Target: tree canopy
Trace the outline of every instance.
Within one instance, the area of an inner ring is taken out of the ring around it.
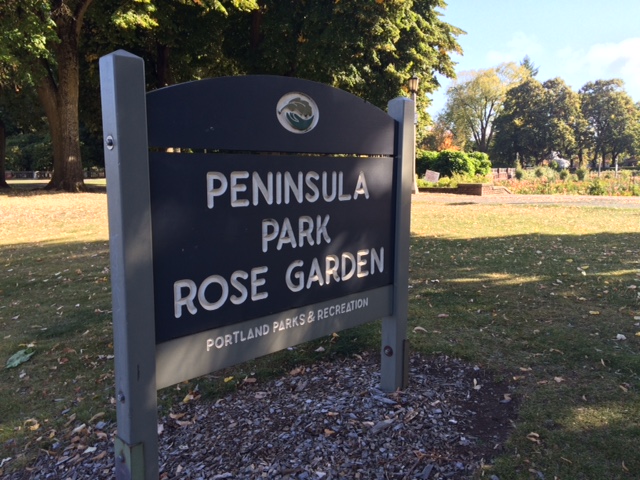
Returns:
[[[448,97],[444,114],[450,125],[458,144],[464,146],[468,140],[472,140],[476,150],[487,153],[492,142],[494,132],[493,125],[494,121],[501,111],[507,90],[511,87],[520,83],[529,76],[529,71],[525,68],[514,63],[505,63],[493,68],[476,71],[462,72],[447,90]]]
[[[588,82],[576,93],[560,78],[553,78],[542,83],[535,78],[539,70],[528,56],[519,64],[503,64],[493,69],[465,72],[448,88],[447,103],[434,126],[431,141],[443,145],[448,132],[453,136],[455,146],[468,150],[489,151],[497,164],[512,165],[519,159],[525,164],[534,165],[558,156],[569,160],[572,167],[581,166],[589,159],[593,168],[604,168],[608,161],[614,167],[622,155],[637,156],[640,152],[640,109],[626,92],[622,80],[614,79]]]
[[[590,81],[581,88],[580,93],[582,100],[582,112],[593,136],[593,153],[592,162],[594,166],[604,167],[606,157],[609,155],[615,164],[621,153],[632,151],[638,137],[640,117],[640,112],[628,94],[624,90],[624,82],[619,79]],[[597,162],[599,156],[601,161]]]
[[[145,58],[149,89],[184,81],[218,75],[259,74],[289,75],[323,82],[352,92],[383,108],[387,101],[403,92],[408,78],[415,73],[421,77],[419,97],[423,105],[427,105],[426,95],[438,87],[436,72],[453,78],[455,66],[450,57],[451,52],[462,53],[455,37],[465,32],[442,21],[437,9],[446,7],[444,0],[398,1],[301,2],[296,0],[36,0],[5,0],[0,7],[0,58],[14,64],[23,85],[36,91],[48,121],[53,146],[54,172],[49,188],[79,191],[84,190],[80,141],[84,127],[97,134],[99,122],[98,108],[97,61],[100,56],[118,48],[126,49]],[[83,123],[79,122],[81,104]]]

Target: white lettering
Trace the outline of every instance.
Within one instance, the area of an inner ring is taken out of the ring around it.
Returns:
[[[209,209],[214,208],[214,201],[215,197],[223,195],[227,191],[228,183],[226,177],[220,172],[208,172],[206,177],[207,181],[207,205]],[[219,182],[219,186],[215,187],[216,182]]]
[[[242,183],[237,183],[241,180],[249,178],[249,172],[245,171],[235,171],[231,173],[230,184],[231,206],[234,207],[247,207],[250,203],[248,199],[238,199],[238,193],[247,191],[247,185]]]

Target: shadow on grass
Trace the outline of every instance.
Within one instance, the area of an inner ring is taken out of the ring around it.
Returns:
[[[635,337],[640,327],[640,233],[584,235],[522,235],[458,240],[413,236],[411,257],[409,338],[413,349],[428,355],[440,353],[455,356],[489,367],[499,379],[509,382],[522,407],[516,429],[496,469],[501,478],[530,478],[534,470],[549,478],[634,478],[640,470],[637,442],[640,437],[640,337]],[[2,441],[28,418],[55,418],[70,407],[84,420],[108,403],[112,393],[112,364],[106,358],[112,354],[108,249],[106,242],[14,245],[0,248],[0,322],[4,334],[0,355],[6,359],[24,344],[35,343],[36,355],[18,369],[1,370],[0,399],[3,406]],[[294,365],[328,358],[309,345],[236,368],[264,372],[265,377],[279,375]],[[339,338],[318,341],[338,355],[349,355],[363,348],[375,349],[380,334],[377,322],[340,334]]]
[[[410,281],[410,337],[413,349],[429,352],[440,352],[486,366],[512,385],[514,393],[522,400],[518,427],[507,447],[507,454],[500,460],[498,476],[508,478],[536,478],[531,474],[539,471],[547,478],[626,478],[640,474],[640,456],[634,446],[640,438],[640,321],[640,233],[601,233],[586,235],[517,235],[505,237],[456,240],[413,236]]]

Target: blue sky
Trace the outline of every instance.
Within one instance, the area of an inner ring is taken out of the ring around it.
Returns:
[[[575,92],[590,80],[621,78],[625,81],[625,89],[636,102],[640,101],[640,0],[447,0],[448,6],[442,12],[444,21],[466,31],[458,40],[464,51],[464,56],[453,55],[457,72],[490,68],[507,61],[520,62],[526,54],[539,69],[537,77],[541,82],[554,77],[562,77]],[[442,86],[432,97],[434,104],[427,110],[433,115],[443,109],[446,99],[446,89],[451,81],[443,77],[439,79]]]

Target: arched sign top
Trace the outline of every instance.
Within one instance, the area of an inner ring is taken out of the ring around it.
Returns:
[[[265,76],[245,76],[216,78],[184,83],[147,93],[147,111],[149,138],[149,146],[155,148],[181,148],[272,152],[373,155],[393,155],[395,123],[385,112],[355,96],[344,91],[315,82],[287,77]]]

